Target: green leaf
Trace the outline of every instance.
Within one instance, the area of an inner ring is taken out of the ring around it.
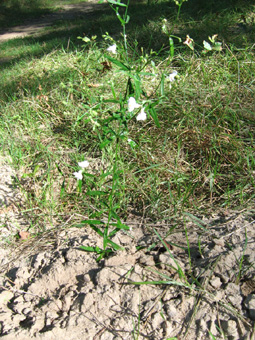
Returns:
[[[89,177],[94,178],[94,175],[86,172],[83,172],[83,177]]]
[[[105,57],[106,58],[111,62],[120,68],[121,70],[126,71],[130,71],[130,67],[117,60],[116,59],[111,57],[107,55],[104,55]]]
[[[160,92],[161,96],[164,96],[164,82],[165,78],[164,74],[162,74],[160,86]]]
[[[61,199],[63,197],[65,190],[65,179],[64,179],[61,186],[60,195]]]
[[[103,258],[112,253],[113,253],[112,249],[108,249],[110,248],[103,250],[102,252],[98,257],[96,261],[98,262]]]
[[[103,247],[105,250],[108,242],[108,226],[104,229],[103,238]]]
[[[113,5],[114,5],[122,7],[127,7],[127,5],[123,3],[122,3],[119,1],[120,2],[112,0],[107,0],[107,2]]]
[[[82,180],[79,179],[77,182],[78,190],[80,192],[82,192]]]
[[[188,216],[191,220],[194,223],[200,228],[206,231],[210,231],[206,228],[201,224],[208,225],[205,222],[195,216],[190,213],[185,212],[184,215]]]
[[[100,236],[103,237],[103,233],[99,228],[92,224],[90,225],[93,230]]]
[[[123,20],[121,16],[119,14],[119,12],[117,16],[119,20],[124,27],[125,24],[125,20]]]
[[[112,241],[108,239],[107,243],[112,246],[113,249],[117,251],[118,250],[123,250],[125,249]]]
[[[158,128],[160,128],[160,125],[157,114],[155,109],[151,107],[150,109],[149,107],[149,112],[155,123]]]
[[[118,227],[118,228],[126,230],[130,230],[130,227],[129,226],[119,222],[117,223]]]
[[[106,147],[106,146],[112,142],[112,140],[111,139],[107,139],[105,140],[99,145],[100,149],[102,149]]]
[[[112,231],[109,233],[108,237],[113,237],[119,230],[123,229],[125,230],[129,230],[129,227],[123,224],[119,225],[117,224],[111,224],[112,226],[116,225],[115,226],[117,225],[117,228],[116,228]]]
[[[83,40],[83,41],[87,43],[91,41],[90,38],[86,37],[85,37],[81,39]]]
[[[222,49],[222,43],[218,42],[216,42],[213,47],[213,49],[217,51],[221,51]]]
[[[100,254],[104,251],[102,249],[97,246],[96,247],[86,246],[80,246],[79,249],[84,251],[91,252],[97,252],[95,253]]]
[[[104,178],[112,174],[112,171],[108,171],[103,173],[99,176],[102,178]]]
[[[215,336],[209,331],[208,330],[209,334],[213,340],[216,340]]]
[[[203,42],[204,48],[208,51],[212,50],[212,48],[210,44],[208,42],[204,41]]]
[[[56,162],[55,164],[57,169],[62,176],[63,176],[63,174],[58,164]]]
[[[174,42],[172,38],[170,36],[169,38],[170,52],[170,56],[173,57],[174,55]]]
[[[92,224],[99,225],[106,224],[102,221],[98,220],[84,220],[80,222],[82,223],[92,225]]]
[[[111,99],[107,99],[102,101],[105,103],[114,103],[118,104],[121,102],[119,100]]]
[[[153,77],[157,75],[155,73],[147,72],[141,72],[138,74],[146,76],[153,76]]]

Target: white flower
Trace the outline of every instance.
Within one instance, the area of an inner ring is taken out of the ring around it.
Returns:
[[[174,81],[176,76],[177,76],[178,73],[175,69],[170,75],[165,78],[167,79],[171,82],[173,82]]]
[[[107,51],[112,53],[115,54],[118,52],[116,51],[117,47],[116,44],[115,44],[111,45],[111,46],[107,48]]]
[[[130,97],[128,100],[128,111],[131,112],[135,109],[140,107],[141,105],[140,106],[137,102],[136,104],[136,101],[134,97]]]
[[[141,111],[137,116],[137,118],[136,116],[137,121],[142,121],[146,120],[147,116],[145,112],[144,108],[142,108]]]
[[[130,147],[133,149],[137,146],[136,141],[135,143],[132,139],[128,138],[127,141]]]
[[[76,178],[78,180],[82,180],[83,176],[82,175],[82,170],[77,171],[79,172],[74,172],[73,174]]]
[[[81,161],[83,162],[78,162],[78,164],[81,168],[85,168],[89,166],[89,162],[87,161]]]

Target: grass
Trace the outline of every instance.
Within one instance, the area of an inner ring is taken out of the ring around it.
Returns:
[[[142,77],[144,98],[160,98],[160,75],[170,73],[173,69],[178,71],[178,80],[170,87],[168,82],[164,82],[164,96],[156,108],[160,125],[160,129],[149,120],[144,124],[131,123],[129,134],[139,147],[131,152],[127,144],[121,145],[122,150],[119,165],[122,170],[121,178],[122,184],[117,199],[121,218],[125,220],[131,210],[153,220],[166,220],[171,215],[188,211],[202,211],[209,214],[210,210],[247,207],[254,198],[254,80],[255,67],[254,58],[254,47],[251,43],[254,33],[251,3],[236,2],[229,13],[226,3],[216,4],[216,9],[202,8],[198,1],[194,4],[200,8],[200,15],[193,13],[194,6],[185,2],[179,22],[169,26],[171,31],[184,40],[187,33],[196,41],[195,53],[176,40],[174,57],[170,59],[167,38],[160,30],[163,13],[170,23],[174,21],[176,13],[167,1],[149,6],[142,3],[130,6],[131,24],[126,26],[133,66],[138,67],[145,58],[150,58],[149,52],[152,48],[156,53],[146,67],[146,71],[159,74],[154,80],[148,76]],[[102,211],[102,201],[77,194],[72,173],[77,169],[76,163],[84,158],[91,160],[98,177],[102,171],[103,165],[112,161],[99,147],[100,139],[93,126],[93,117],[97,119],[114,108],[103,103],[101,98],[108,99],[112,98],[112,88],[117,89],[116,97],[125,91],[125,77],[117,72],[115,65],[104,66],[105,59],[103,55],[107,46],[100,33],[107,31],[117,39],[121,39],[116,20],[112,13],[107,11],[95,18],[89,26],[81,20],[73,27],[71,22],[60,22],[52,29],[44,30],[39,37],[13,40],[1,43],[1,91],[0,95],[1,115],[1,143],[4,154],[10,154],[14,166],[19,172],[18,184],[26,194],[28,209],[36,209],[42,213],[32,216],[33,224],[42,231],[45,220],[50,224],[63,216],[79,213],[96,216],[96,211]],[[223,44],[223,52],[202,54],[202,40],[217,32]],[[244,14],[249,31],[223,35],[241,21]],[[98,34],[96,42],[86,45],[76,38],[84,32],[88,36]],[[218,29],[214,25],[215,14],[221,23]],[[98,184],[98,189],[105,187],[107,182]],[[84,119],[89,111],[91,119]],[[237,11],[242,6],[242,17]]]

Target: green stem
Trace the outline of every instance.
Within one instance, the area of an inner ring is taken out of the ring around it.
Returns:
[[[113,201],[115,189],[116,183],[115,185],[116,180],[116,176],[115,175],[117,167],[117,165],[119,157],[119,138],[117,138],[116,142],[116,146],[114,160],[113,172],[112,176],[113,176],[112,182],[112,186],[109,198],[109,202],[108,219],[107,223],[105,227],[104,234],[104,250],[106,249],[108,241],[108,233],[110,222],[112,217],[113,205]]]
[[[176,19],[178,22],[179,18],[179,17],[181,9],[182,4],[181,3],[178,7],[178,11]]]
[[[127,46],[126,31],[126,24],[128,13],[128,11],[130,0],[128,0],[127,5],[125,11],[124,17],[123,18],[125,23],[123,25],[123,30],[124,46],[126,54],[127,61],[128,63],[128,55]]]

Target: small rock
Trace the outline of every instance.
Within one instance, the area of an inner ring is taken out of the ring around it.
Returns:
[[[223,283],[226,284],[230,281],[230,279],[228,275],[223,275],[225,274],[220,273],[220,276]]]
[[[213,287],[217,289],[218,288],[220,288],[222,283],[219,277],[214,277],[210,282],[210,283]]]
[[[216,292],[214,296],[216,302],[218,302],[222,300],[224,296],[224,291],[220,290],[216,291]]]
[[[242,306],[241,307],[242,301],[242,296],[240,295],[230,295],[228,296],[227,297],[228,301],[235,307],[240,310],[241,310]]]
[[[222,319],[221,324],[222,328],[224,332],[228,335],[228,339],[231,340],[237,340],[239,339],[239,335],[238,333],[236,321],[232,320],[227,320],[229,321],[223,320]]]
[[[255,294],[249,294],[245,300],[244,304],[247,309],[248,309],[249,315],[251,319],[251,320],[255,321]]]
[[[225,246],[225,242],[224,239],[220,238],[221,239],[214,239],[214,244],[220,246],[220,247],[224,247]]]

